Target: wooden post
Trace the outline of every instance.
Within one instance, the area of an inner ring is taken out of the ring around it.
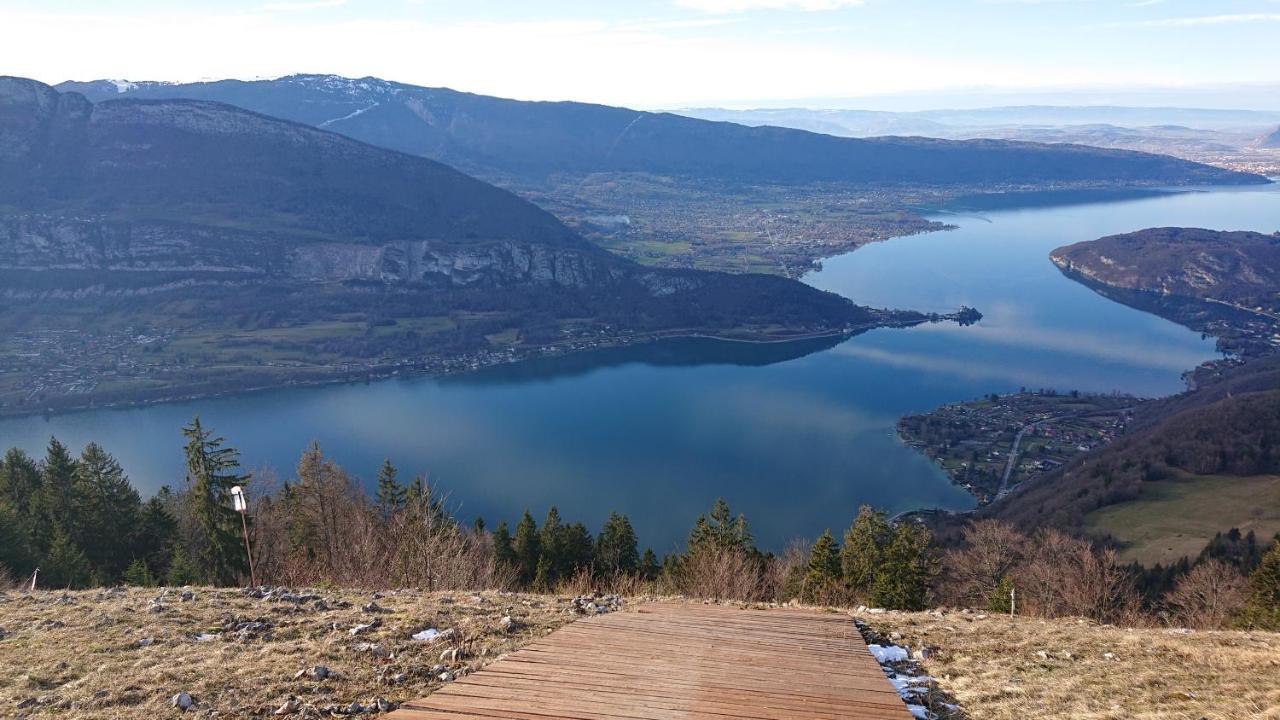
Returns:
[[[1010,615],[1013,616],[1016,614],[1016,588],[1011,586],[1010,595],[1010,603],[1011,601],[1010,610]]]
[[[241,511],[243,534],[251,577],[251,586],[257,587],[256,576],[250,543],[247,529],[247,522],[246,518],[247,512]]]

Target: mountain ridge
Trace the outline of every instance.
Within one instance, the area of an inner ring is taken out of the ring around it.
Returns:
[[[987,140],[950,141],[916,137],[842,138],[786,128],[754,127],[587,103],[515,101],[440,88],[426,88],[369,77],[356,79],[316,75],[293,75],[271,80],[244,81],[234,80],[168,85],[143,83],[115,94],[127,97],[183,97],[217,100],[271,115],[330,128],[373,144],[437,159],[485,177],[512,175],[528,179],[564,172],[651,172],[752,182],[843,182],[952,184],[963,183],[1074,182],[1245,183],[1266,182],[1264,178],[1151,154],[1076,146]],[[89,83],[100,92],[108,92],[100,83]]]

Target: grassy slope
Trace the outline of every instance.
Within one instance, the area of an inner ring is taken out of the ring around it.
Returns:
[[[1086,530],[1095,534],[1109,534],[1123,543],[1122,557],[1127,561],[1136,561],[1147,565],[1173,562],[1182,557],[1195,557],[1216,533],[1236,526],[1244,533],[1253,530],[1261,540],[1280,532],[1280,475],[1266,475],[1245,477],[1188,475],[1183,477],[1145,484],[1140,499],[1112,505],[1090,513],[1085,519]]]
[[[1083,620],[1042,620],[950,612],[940,617],[927,613],[890,613],[862,617],[874,631],[884,635],[899,634],[903,645],[930,647],[932,655],[922,663],[925,671],[938,680],[938,688],[956,699],[967,717],[984,720],[1171,720],[1176,719],[1259,720],[1280,718],[1280,634],[1256,632],[1184,632],[1159,629],[1129,629],[1095,625]]]
[[[423,696],[442,684],[429,670],[442,663],[453,672],[481,665],[571,620],[567,602],[553,597],[494,593],[452,593],[390,592],[375,601],[388,612],[370,614],[360,610],[373,596],[357,591],[317,591],[330,606],[346,601],[351,607],[317,610],[311,602],[300,606],[245,597],[239,590],[196,588],[194,601],[180,603],[177,591],[170,592],[159,614],[147,611],[161,589],[132,589],[118,596],[97,591],[0,595],[0,716],[35,698],[38,704],[24,710],[36,717],[117,718],[171,717],[177,714],[169,705],[173,694],[186,691],[198,701],[197,711],[216,710],[228,716],[269,715],[294,695],[304,704],[322,708],[330,705],[371,704],[379,697],[396,702]],[[260,635],[240,641],[231,631],[205,643],[194,639],[198,633],[218,633],[228,620],[270,622],[270,638]],[[458,630],[459,642],[429,644],[412,641],[409,636],[428,627]],[[316,665],[326,666],[339,676],[321,681],[293,676]],[[473,656],[461,662],[441,662],[441,652],[459,646]],[[379,618],[381,627],[355,638],[349,634],[351,626]],[[392,653],[388,659],[355,648],[362,642],[377,643]],[[513,633],[502,633],[498,624],[508,614],[523,625]],[[138,642],[149,637],[155,644],[139,648]]]

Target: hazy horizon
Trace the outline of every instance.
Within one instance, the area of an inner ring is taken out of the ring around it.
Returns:
[[[479,5],[446,0],[201,0],[175,5],[154,0],[121,0],[104,9],[68,0],[0,0],[0,71],[55,83],[106,78],[187,82],[223,78],[253,79],[305,73],[365,76],[525,100],[574,100],[649,109],[696,107],[792,107],[888,110],[953,109],[1030,104],[1159,106],[1280,110],[1280,57],[1256,50],[1269,44],[1280,27],[1280,1],[1234,0],[1208,10],[1191,0],[1145,0],[1117,4],[1072,0],[907,0],[649,0],[605,5],[563,0],[528,6],[506,0]],[[74,52],[49,52],[53,43]]]

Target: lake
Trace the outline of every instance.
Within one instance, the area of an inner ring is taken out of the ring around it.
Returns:
[[[940,324],[868,332],[851,338],[765,346],[689,339],[542,359],[445,379],[420,378],[278,391],[154,406],[0,420],[0,448],[17,445],[39,455],[51,434],[78,448],[95,439],[117,456],[143,492],[182,483],[181,426],[197,413],[242,452],[246,467],[273,468],[285,478],[305,446],[314,440],[343,466],[370,483],[385,456],[401,468],[403,477],[426,472],[462,518],[514,522],[527,506],[539,520],[553,503],[568,521],[585,521],[594,531],[612,509],[629,514],[644,545],[666,553],[682,542],[695,517],[721,495],[747,516],[759,544],[777,550],[790,538],[844,530],[863,502],[896,511],[925,507],[966,509],[974,502],[929,461],[897,440],[893,427],[899,416],[990,393],[1034,387],[1159,396],[1182,390],[1181,372],[1215,356],[1213,340],[1156,317],[1113,303],[1062,276],[1047,257],[1059,245],[1152,226],[1184,225],[1272,232],[1280,228],[1280,192],[1274,186],[1198,192],[1112,203],[936,215],[959,229],[881,242],[829,260],[805,281],[867,305],[934,311],[976,306],[986,317],[974,327]]]

